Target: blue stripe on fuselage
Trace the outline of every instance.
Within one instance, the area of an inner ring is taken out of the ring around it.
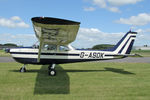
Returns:
[[[53,55],[66,56],[79,56],[79,54],[74,54],[62,53],[41,53],[41,55]],[[34,55],[38,55],[38,53],[32,52],[9,52],[12,54],[25,54]]]

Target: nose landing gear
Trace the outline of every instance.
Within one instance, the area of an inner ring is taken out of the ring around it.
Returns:
[[[26,72],[26,68],[24,67],[26,67],[25,63],[21,69],[20,67],[20,72]]]

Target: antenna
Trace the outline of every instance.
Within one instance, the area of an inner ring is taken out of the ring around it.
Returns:
[[[137,27],[132,25],[130,28],[130,32],[136,29],[136,28]]]

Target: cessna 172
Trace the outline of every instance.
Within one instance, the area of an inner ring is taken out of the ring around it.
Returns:
[[[69,63],[80,62],[91,61],[102,60],[106,60],[119,58],[123,58],[129,56],[135,39],[136,37],[137,32],[130,32],[132,31],[127,32],[124,36],[113,48],[105,50],[81,50],[75,49],[70,45],[69,44],[75,40],[79,28],[80,22],[78,22],[67,20],[55,18],[47,17],[35,17],[31,19],[34,27],[35,34],[39,41],[39,45],[38,47],[26,48],[14,48],[9,50],[9,51],[12,56],[16,61],[21,63],[25,65],[20,69],[20,72],[26,72],[26,64],[34,64],[49,65],[48,70],[48,74],[52,76],[56,76],[55,65],[58,64]]]

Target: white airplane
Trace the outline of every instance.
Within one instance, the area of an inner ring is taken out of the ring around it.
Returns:
[[[123,57],[131,56],[131,54],[130,54],[137,32],[130,32],[132,31],[127,32],[124,36],[113,48],[105,50],[83,50],[75,49],[70,45],[69,44],[75,40],[79,28],[80,22],[78,22],[67,20],[55,18],[45,17],[35,17],[31,19],[32,21],[35,33],[39,41],[39,46],[30,48],[14,48],[9,50],[9,51],[12,56],[16,61],[21,63],[25,65],[20,69],[20,72],[26,72],[26,64],[34,64],[49,65],[48,69],[48,73],[51,77],[56,75],[55,66],[57,64],[71,63],[80,62],[90,61],[103,60],[107,60],[125,58]]]

